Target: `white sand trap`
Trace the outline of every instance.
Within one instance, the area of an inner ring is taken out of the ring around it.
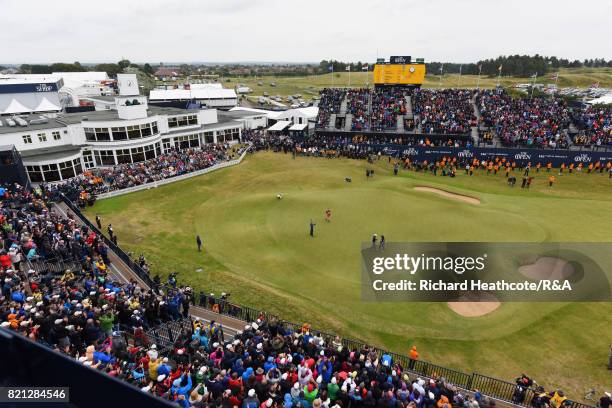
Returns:
[[[565,260],[553,257],[539,257],[535,263],[521,266],[518,269],[523,276],[536,280],[548,279],[557,280],[561,280],[569,278],[575,271],[572,265]]]
[[[413,188],[418,191],[434,193],[444,197],[453,199],[472,204],[477,205],[481,204],[480,200],[474,197],[464,195],[455,193],[436,188],[424,186],[418,186]]]
[[[448,307],[453,311],[463,317],[480,317],[488,314],[498,309],[501,304],[494,295],[486,292],[480,292],[473,295],[460,297],[457,301],[447,302]]]

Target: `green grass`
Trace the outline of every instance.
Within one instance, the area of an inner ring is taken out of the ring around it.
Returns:
[[[320,89],[327,87],[349,87],[349,72],[338,72],[333,74],[333,79],[331,73],[322,75],[287,77],[231,77],[219,78],[225,88],[233,88],[238,84],[244,84],[254,90],[250,97],[254,102],[265,92],[272,96],[279,95],[284,98],[289,95],[301,94],[303,99],[310,100],[314,96],[318,95]],[[558,87],[588,87],[596,82],[600,82],[601,87],[612,87],[612,68],[576,68],[572,69],[559,69]],[[440,83],[440,77],[435,72],[426,76],[424,88],[474,88],[478,85],[482,88],[494,88],[498,82],[498,77],[481,76],[480,82],[477,75],[444,74]],[[372,84],[372,72],[360,72],[350,72],[350,87],[364,87]],[[532,79],[503,76],[499,84],[505,87],[523,83],[530,83]],[[554,72],[538,78],[536,82],[540,84],[550,84],[555,82],[551,78]],[[276,83],[275,87],[270,86],[272,82]],[[176,81],[182,84],[186,80]],[[261,81],[263,85],[257,85]]]
[[[546,173],[536,174],[530,191],[507,188],[503,175],[491,176],[479,173],[471,178],[461,173],[455,179],[404,171],[394,178],[386,159],[375,164],[377,176],[372,180],[365,181],[365,162],[345,159],[292,158],[284,154],[256,153],[239,166],[154,189],[100,201],[86,213],[91,218],[100,213],[104,224],[112,222],[121,246],[137,254],[142,251],[162,275],[174,270],[181,272],[178,279],[200,290],[230,293],[233,301],[273,312],[288,320],[304,322],[405,353],[416,343],[423,359],[468,372],[475,371],[510,380],[524,371],[549,388],[560,387],[579,400],[588,388],[609,385],[609,372],[606,368],[612,313],[612,303],[507,303],[491,314],[480,318],[460,318],[443,303],[367,303],[360,300],[360,244],[375,232],[384,234],[389,241],[567,241],[610,242],[610,229],[606,219],[612,211],[611,180],[600,174],[561,175],[553,189],[546,187]],[[414,186],[426,184],[480,197],[482,205],[476,206],[414,190]],[[311,218],[317,223],[315,240],[308,236],[308,223]],[[202,235],[205,253],[195,250],[195,234]],[[325,208],[333,209],[333,223],[323,222]],[[283,200],[275,199],[278,192],[285,194]],[[348,176],[353,178],[352,184],[342,181]]]

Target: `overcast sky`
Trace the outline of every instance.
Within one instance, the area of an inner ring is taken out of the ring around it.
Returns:
[[[80,0],[0,0],[0,63],[115,62],[124,57],[136,62],[206,62],[267,61],[313,62],[331,58],[346,61],[373,61],[377,56],[404,55],[423,57],[428,61],[470,62],[503,54],[530,54],[553,55],[574,59],[603,57],[612,60],[612,0],[604,0],[358,0],[106,0],[102,1]]]

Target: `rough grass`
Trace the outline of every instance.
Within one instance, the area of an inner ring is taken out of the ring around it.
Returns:
[[[144,252],[162,276],[173,270],[180,271],[179,279],[201,290],[230,293],[233,301],[271,311],[296,322],[307,320],[315,326],[374,343],[399,352],[408,352],[409,346],[416,343],[423,359],[468,372],[475,371],[510,380],[524,371],[548,387],[561,387],[578,400],[590,386],[600,389],[610,380],[606,367],[610,328],[612,321],[612,303],[506,303],[489,315],[477,318],[459,317],[443,303],[376,303],[360,301],[360,244],[375,232],[384,234],[389,241],[569,241],[610,242],[609,223],[604,222],[612,211],[611,180],[600,174],[561,175],[552,190],[546,186],[546,173],[537,173],[530,191],[507,188],[503,175],[478,174],[470,178],[461,173],[454,179],[405,171],[395,178],[386,159],[375,164],[376,176],[371,180],[365,180],[366,162],[343,159],[292,158],[284,154],[256,153],[239,166],[154,189],[101,201],[87,212],[91,218],[98,212],[105,223],[113,223],[120,245],[136,253]],[[413,190],[415,185],[430,185],[480,198],[483,205],[476,206]],[[202,235],[205,251],[197,254],[194,235]],[[316,220],[316,239],[308,236],[309,219]],[[325,208],[333,209],[333,222],[323,222]],[[352,184],[343,181],[346,176],[354,178]],[[282,200],[275,199],[278,192],[285,194]]]
[[[349,72],[337,72],[333,74],[289,77],[233,77],[219,78],[225,88],[233,88],[238,84],[244,84],[254,90],[249,98],[254,101],[265,92],[272,96],[278,95],[284,98],[289,95],[301,94],[303,99],[310,100],[314,96],[318,95],[320,89],[327,87],[349,87]],[[576,68],[572,69],[559,69],[558,87],[588,87],[598,81],[601,87],[612,87],[612,68]],[[478,75],[470,75],[446,74],[442,76],[442,81],[437,73],[431,73],[426,76],[424,88],[474,88],[478,85],[482,88],[494,88],[498,82],[497,76],[491,77],[483,75],[478,82]],[[350,87],[359,87],[372,86],[372,72],[350,72]],[[510,86],[523,83],[530,83],[532,79],[503,76],[500,82],[501,86]],[[538,77],[536,83],[541,84],[551,84],[555,82],[551,78],[554,73],[548,73],[547,75]],[[270,86],[272,82],[276,83],[275,87]],[[261,81],[263,85],[257,85]],[[284,99],[283,103],[288,104]]]

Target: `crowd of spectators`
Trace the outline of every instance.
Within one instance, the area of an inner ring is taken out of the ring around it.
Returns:
[[[347,114],[352,114],[351,131],[390,131],[398,129],[398,117],[408,114],[407,96],[411,96],[413,118],[403,117],[404,132],[416,132],[428,135],[439,134],[470,134],[472,126],[483,125],[489,129],[483,130],[481,139],[487,143],[492,143],[494,135],[498,136],[502,144],[507,147],[565,148],[572,145],[598,147],[612,146],[612,110],[608,107],[569,107],[565,99],[555,96],[514,98],[504,90],[481,90],[476,93],[476,105],[480,115],[480,124],[475,115],[473,101],[474,91],[458,89],[443,89],[437,90],[391,87],[372,90],[364,88],[347,90],[326,88],[321,91],[321,100],[317,122],[319,128],[327,126],[331,113],[339,113],[342,102],[346,96]],[[569,128],[572,123],[576,128]]]
[[[200,148],[194,148],[182,150],[172,150],[153,159],[137,163],[123,164],[110,167],[89,169],[82,174],[74,178],[48,186],[50,190],[62,192],[74,200],[85,195],[91,196],[162,180],[204,169],[229,159],[229,153],[230,146],[226,144],[210,144]]]
[[[405,115],[408,110],[408,104],[405,97],[410,95],[411,91],[406,88],[391,87],[387,88],[377,89],[373,92],[372,97],[371,129],[376,131],[397,130],[397,117]]]
[[[368,109],[368,105],[370,97],[370,90],[366,88],[362,88],[358,89],[352,89],[348,90],[346,95],[347,101],[347,113],[352,114],[352,118],[351,129],[354,131],[368,130],[370,126],[370,115]]]
[[[505,146],[513,147],[518,146],[533,147],[566,148],[569,143],[567,131],[571,121],[570,111],[566,103],[563,99],[555,97],[513,98],[503,90],[487,90],[479,92],[477,98],[483,124],[492,128]]]
[[[412,99],[413,111],[418,117],[422,133],[427,134],[465,134],[470,133],[471,127],[477,123],[471,99],[473,94],[470,90],[452,89],[433,90],[424,89],[420,89],[414,93]]]
[[[574,138],[574,144],[579,145],[602,146],[608,146],[612,145],[612,109],[608,107],[590,106],[574,114],[573,118],[576,126],[580,132]]]
[[[316,128],[324,128],[328,126],[331,114],[339,112],[341,104],[346,94],[346,90],[337,88],[324,88],[320,93],[320,99],[318,105],[319,110],[316,123]]]

